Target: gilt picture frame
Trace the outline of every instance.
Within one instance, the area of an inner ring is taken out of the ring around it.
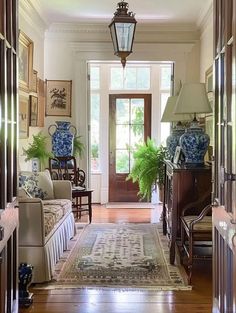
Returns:
[[[32,92],[37,93],[38,91],[37,76],[38,72],[35,70],[33,70],[32,82],[31,89]]]
[[[19,98],[19,137],[20,139],[24,139],[28,138],[29,134],[29,97],[25,95],[21,95],[20,93]]]
[[[46,82],[43,80],[39,78],[37,79],[38,91],[38,127],[44,127],[45,111],[45,107],[46,91],[45,93],[46,87]]]
[[[30,95],[30,126],[37,127],[38,125],[38,97],[36,97],[32,95]]]
[[[174,165],[175,164],[179,164],[180,162],[181,155],[182,151],[180,146],[177,146],[175,152],[175,154],[173,160]]]
[[[46,80],[46,110],[45,115],[48,116],[71,116],[71,99],[72,85],[72,81],[70,80]]]
[[[210,140],[208,150],[206,154],[205,159],[206,161],[210,161],[212,160],[212,156],[214,143],[214,122],[213,113],[209,113],[211,114],[206,114],[205,119],[205,131],[209,136]],[[210,66],[207,70],[205,74],[205,80],[207,96],[211,106],[212,110],[214,110],[214,105],[213,86],[213,66]]]
[[[19,81],[19,89],[23,91],[28,92],[31,90],[32,81],[33,77],[33,49],[34,45],[32,40],[21,31],[20,30],[19,39],[19,50],[18,69],[19,75],[18,73]]]

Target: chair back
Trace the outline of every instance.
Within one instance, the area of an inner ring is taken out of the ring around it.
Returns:
[[[49,158],[49,169],[51,176],[52,180],[70,180],[73,186],[78,186],[85,187],[84,182],[85,184],[85,172],[81,169],[77,168],[77,165],[76,160],[74,156],[67,156],[63,157],[59,157]]]

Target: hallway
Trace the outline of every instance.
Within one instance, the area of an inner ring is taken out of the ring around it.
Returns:
[[[193,274],[193,291],[176,291],[140,292],[138,291],[132,292],[109,290],[77,289],[57,290],[33,290],[34,294],[34,300],[33,305],[29,308],[20,310],[21,313],[79,313],[160,313],[178,313],[183,312],[200,313],[211,313],[212,304],[211,267],[209,262],[200,262],[194,267]],[[162,206],[158,206],[154,209],[106,209],[105,206],[97,205],[93,205],[93,223],[128,223],[130,222],[141,223],[158,222]],[[83,216],[81,222],[87,222],[87,216]]]

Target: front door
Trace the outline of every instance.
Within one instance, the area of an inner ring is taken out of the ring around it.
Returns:
[[[131,180],[126,181],[126,179],[130,172],[133,162],[133,152],[135,151],[136,145],[144,142],[147,138],[151,136],[151,94],[118,94],[118,95],[109,95],[109,140],[110,144],[109,153],[109,202],[135,202],[139,200],[137,195],[138,191],[138,184],[133,184]]]

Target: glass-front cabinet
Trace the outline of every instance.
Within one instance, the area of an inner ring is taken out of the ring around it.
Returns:
[[[236,125],[235,121],[236,115],[235,86],[236,68],[235,49],[236,27],[235,23],[236,13],[236,0],[214,0],[214,137],[215,141],[214,152],[214,168],[213,201],[214,205],[213,210],[213,232],[214,244],[213,267],[214,271],[213,288],[213,302],[214,312],[227,313],[236,311],[236,274],[235,270],[236,262],[236,197],[236,186],[235,182],[236,178]]]
[[[18,217],[18,211],[14,203],[16,195],[17,181],[16,175],[17,171],[17,163],[16,159],[17,153],[17,118],[18,114],[17,101],[17,64],[18,60],[17,56],[18,44],[18,0],[0,0],[0,313],[11,312],[17,312],[18,305],[17,292],[18,281],[17,260],[17,239]]]

